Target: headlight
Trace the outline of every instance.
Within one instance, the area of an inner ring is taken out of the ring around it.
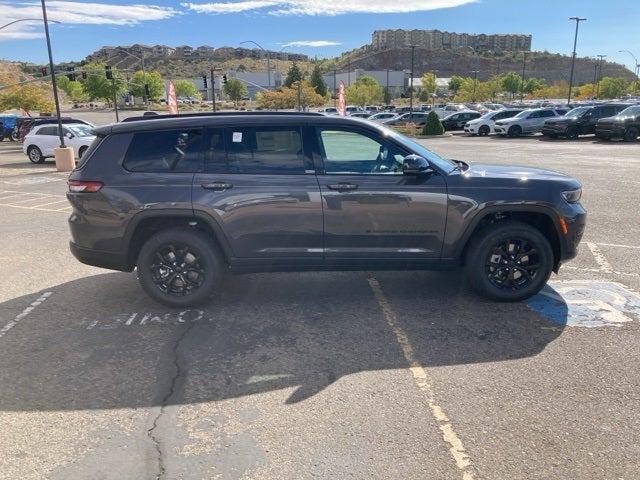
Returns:
[[[562,195],[565,200],[569,203],[576,203],[580,200],[582,192],[582,191],[581,187],[580,189],[569,191],[562,192]]]

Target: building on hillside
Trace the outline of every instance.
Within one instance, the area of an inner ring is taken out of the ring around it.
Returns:
[[[171,56],[175,53],[176,49],[175,48],[164,45],[154,45],[152,48],[152,54],[153,56],[162,57]]]
[[[396,48],[406,48],[412,45],[430,50],[455,49],[469,47],[476,51],[531,51],[532,36],[524,34],[474,34],[445,32],[437,30],[416,30],[390,29],[388,30],[375,30],[372,35],[371,47],[375,50],[380,50]]]
[[[388,88],[391,98],[398,98],[406,91],[409,76],[408,72],[401,70],[371,70],[356,69],[348,71],[336,71],[335,75],[331,72],[322,76],[329,90],[335,92],[338,85],[342,81],[346,87],[350,86],[363,76],[369,76],[374,78],[384,88]]]
[[[177,56],[184,57],[190,57],[192,56],[194,51],[193,47],[185,45],[181,46],[176,47],[175,51],[175,55]]]
[[[205,45],[197,47],[193,52],[193,55],[196,56],[203,58],[208,58],[213,57],[215,50],[215,48],[210,46]]]

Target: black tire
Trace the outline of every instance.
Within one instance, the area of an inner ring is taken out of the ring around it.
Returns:
[[[507,134],[511,138],[519,137],[522,133],[522,129],[519,125],[515,125],[511,127],[510,127]]]
[[[510,221],[487,227],[475,234],[468,249],[465,261],[465,272],[468,280],[475,291],[483,296],[496,301],[512,302],[524,300],[538,293],[544,286],[550,277],[554,263],[553,251],[549,242],[539,230],[525,223]],[[505,249],[497,249],[506,244],[510,245]],[[496,252],[505,252],[504,256]],[[515,246],[511,252],[511,245]],[[533,265],[537,265],[534,271]]]
[[[78,152],[78,157],[80,160],[88,148],[87,146],[84,146],[80,148]]]
[[[478,133],[481,136],[488,136],[490,133],[490,127],[486,125],[483,125],[479,128]]]
[[[574,127],[569,127],[566,133],[566,138],[570,140],[573,140],[578,139],[579,135],[579,131],[578,128]]]
[[[27,151],[27,155],[30,161],[35,164],[39,164],[44,163],[45,159],[40,149],[36,146],[33,145],[28,147]]]
[[[206,302],[219,284],[222,278],[224,270],[224,263],[221,256],[209,238],[203,233],[194,229],[180,228],[171,228],[160,232],[151,237],[141,248],[137,261],[137,272],[139,281],[143,289],[151,298],[164,305],[176,308],[195,306]],[[178,261],[172,262],[168,261],[172,252],[176,252],[173,257]],[[195,261],[189,261],[188,253],[195,257]],[[197,283],[196,287],[187,287],[187,283]],[[168,277],[174,278],[167,283],[162,280]],[[182,287],[182,293],[173,290]],[[188,255],[181,255],[187,249]],[[162,255],[169,250],[169,256]],[[191,274],[197,275],[193,278],[187,276]],[[189,266],[185,267],[188,262]]]
[[[20,136],[18,132],[14,130],[13,132],[12,130],[10,137],[12,141],[18,141],[20,140]]]
[[[630,127],[625,130],[624,134],[623,139],[626,142],[633,142],[637,140],[640,133],[639,129],[636,127]]]

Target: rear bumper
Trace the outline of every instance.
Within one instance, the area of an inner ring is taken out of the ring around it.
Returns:
[[[128,263],[126,255],[116,252],[111,252],[95,250],[84,248],[77,245],[73,242],[70,242],[70,250],[74,257],[82,263],[89,265],[108,269],[128,272],[134,270]]]

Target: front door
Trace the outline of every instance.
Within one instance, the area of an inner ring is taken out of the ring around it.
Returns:
[[[325,258],[329,264],[334,261],[393,260],[434,260],[440,257],[444,232],[447,207],[447,190],[444,178],[436,173],[415,176],[403,175],[402,170],[403,158],[410,153],[375,131],[361,127],[336,126],[315,129],[322,171],[318,175],[324,208],[324,238]]]
[[[278,127],[260,126],[241,126],[207,130],[204,171],[195,175],[193,189],[193,203],[196,213],[202,212],[217,222],[235,259],[252,263],[262,260],[270,264],[275,260],[283,263],[303,261],[322,263],[322,208],[319,188],[310,157],[303,147],[303,129],[296,125]]]

